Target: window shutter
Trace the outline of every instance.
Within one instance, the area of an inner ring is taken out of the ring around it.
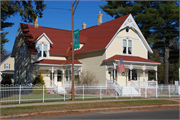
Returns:
[[[9,68],[7,69],[10,69],[10,64],[8,64],[9,66],[8,65]]]
[[[6,69],[6,62],[4,65],[4,69]]]

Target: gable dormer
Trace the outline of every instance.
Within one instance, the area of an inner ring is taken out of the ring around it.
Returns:
[[[51,40],[49,38],[44,32],[40,37],[39,36],[35,42],[35,46],[38,52],[37,57],[41,57],[45,58],[49,57],[50,52],[49,54],[49,52],[51,43],[52,44],[53,44]]]

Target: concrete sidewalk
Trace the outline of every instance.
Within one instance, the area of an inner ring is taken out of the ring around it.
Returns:
[[[69,104],[82,103],[88,103],[103,102],[118,101],[127,101],[142,100],[167,100],[179,102],[180,99],[178,98],[150,98],[140,99],[136,99],[132,98],[134,99],[121,99],[107,100],[91,100],[77,101],[68,101],[56,102],[52,102],[38,103],[21,104],[7,105],[0,105],[0,108],[4,108],[17,107],[32,106],[48,105],[65,104]]]

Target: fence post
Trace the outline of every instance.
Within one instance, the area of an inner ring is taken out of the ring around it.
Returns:
[[[65,85],[64,87],[64,102],[65,100]]]
[[[83,101],[84,99],[84,83],[83,85]]]
[[[156,82],[156,99],[158,97],[157,93],[157,89],[158,85],[157,84],[157,80]]]
[[[19,91],[19,105],[21,101],[21,86],[20,84]]]
[[[147,88],[145,83],[145,98],[147,98]]]
[[[170,97],[170,85],[168,85],[168,90],[169,88],[168,92],[169,90],[169,99]]]
[[[101,98],[101,84],[100,86],[100,100]]]
[[[44,101],[44,84],[43,86],[43,103]]]
[[[116,87],[116,100],[117,98],[117,85]]]
[[[132,97],[132,80],[131,82],[131,99]]]

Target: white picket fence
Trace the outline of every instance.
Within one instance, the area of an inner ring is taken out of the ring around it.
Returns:
[[[121,91],[113,86],[86,86],[82,85],[84,86],[75,86],[75,100],[79,100],[80,99],[84,100],[89,99],[101,99],[112,98],[117,99],[123,97],[132,97],[130,98],[137,97],[145,97],[143,98],[152,97],[180,97],[179,92],[180,94],[180,86],[170,85],[160,85],[156,86],[148,85],[144,87],[143,86],[141,87],[134,85],[131,86],[129,96],[123,96],[123,93],[120,94],[126,86],[119,86],[121,87]],[[63,101],[70,100],[71,98],[71,88],[66,86],[65,91],[57,93],[53,87],[49,88],[47,88],[44,86],[24,85],[1,85],[0,88],[0,103],[6,103],[17,102],[20,104],[21,102],[25,102],[42,101],[42,102],[47,101]],[[133,94],[133,90],[138,90],[136,91],[140,93],[140,95],[136,96],[138,95]]]

